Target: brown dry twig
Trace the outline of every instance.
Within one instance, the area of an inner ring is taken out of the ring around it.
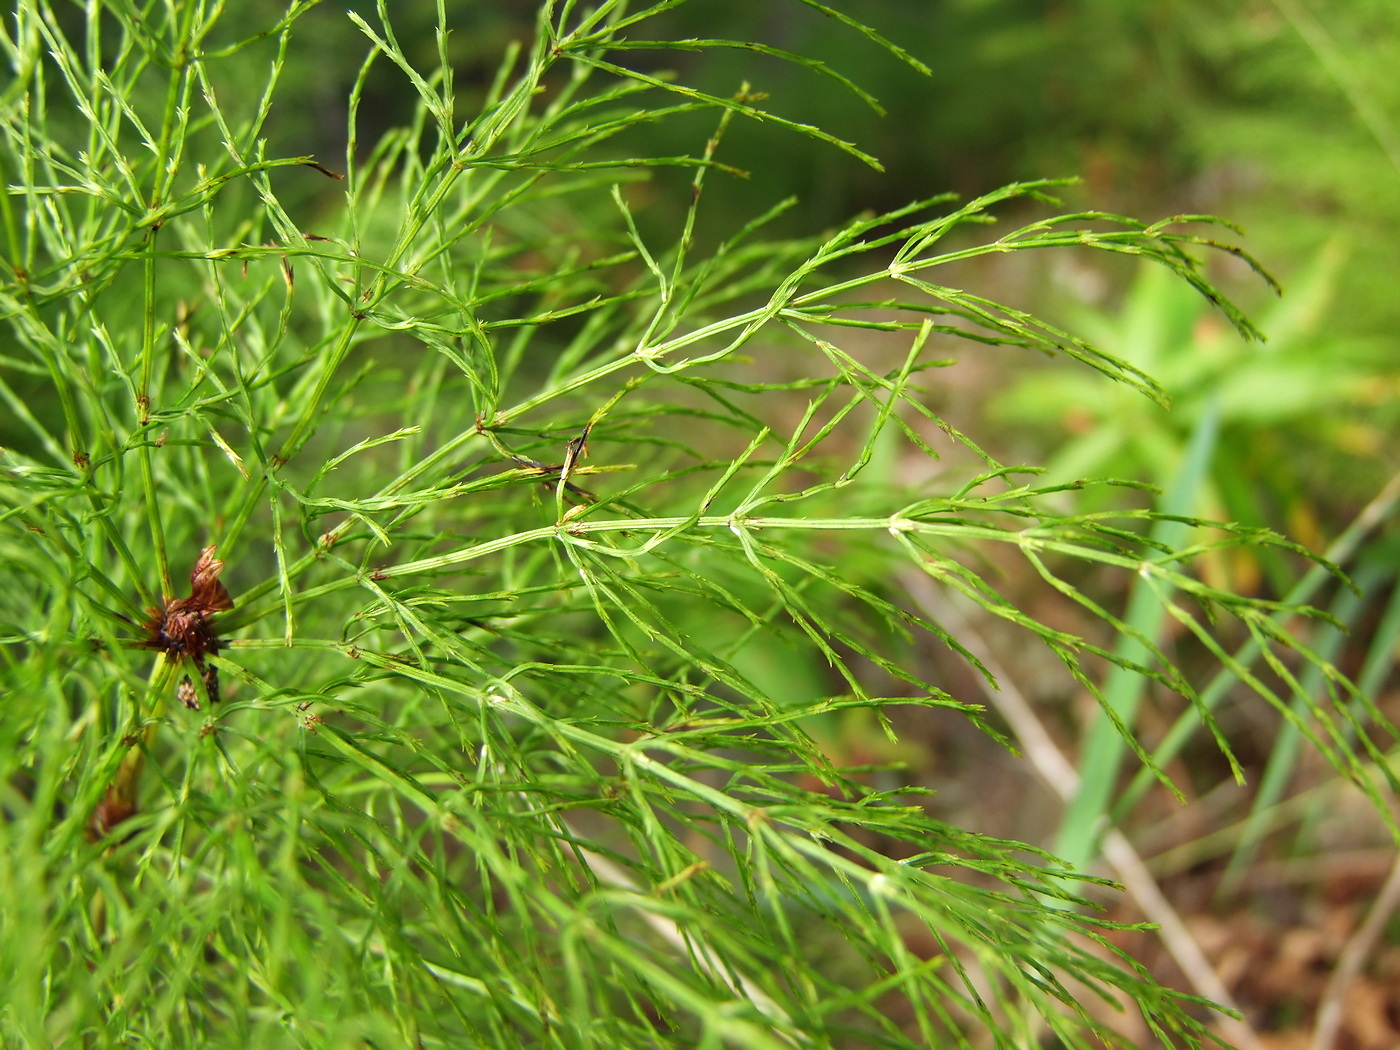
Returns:
[[[901,581],[920,609],[929,617],[946,625],[999,683],[999,690],[980,675],[976,677],[990,703],[1001,713],[1040,776],[1066,803],[1078,791],[1078,772],[1056,744],[1030,704],[992,654],[990,648],[952,604],[942,600],[925,574],[906,570]],[[1155,924],[1165,947],[1199,994],[1232,1011],[1240,1013],[1222,980],[1125,835],[1112,827],[1105,832],[1102,842],[1103,856],[1148,920]],[[1216,1022],[1221,1034],[1243,1050],[1256,1050],[1262,1045],[1256,1031],[1246,1022],[1222,1014]]]
[[[1350,938],[1340,954],[1319,1004],[1311,1049],[1316,1050],[1331,1050],[1340,1032],[1348,993],[1382,935],[1391,917],[1400,906],[1400,859],[1396,859],[1381,891],[1362,924]]]

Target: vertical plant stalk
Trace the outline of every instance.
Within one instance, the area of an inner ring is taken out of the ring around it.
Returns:
[[[1285,609],[1272,615],[1276,623],[1290,616],[1294,607],[1307,603],[1325,582],[1334,578],[1332,565],[1345,565],[1372,532],[1393,517],[1400,502],[1400,472],[1396,472],[1324,553],[1321,564],[1314,565],[1282,600]],[[1177,756],[1199,726],[1200,713],[1194,707],[1182,713],[1153,754],[1153,763],[1162,769]],[[1152,773],[1147,770],[1140,770],[1114,807],[1113,820],[1120,820],[1137,805],[1152,785]],[[1199,696],[1201,708],[1206,711],[1212,710],[1239,679],[1238,672],[1230,667],[1221,669]],[[1236,653],[1233,662],[1237,668],[1248,669],[1260,658],[1261,650],[1258,640],[1251,640]]]
[[[1079,871],[1092,860],[1110,815],[1110,804],[1126,750],[1120,727],[1129,731],[1147,681],[1135,672],[1118,665],[1110,670],[1103,697],[1110,711],[1098,710],[1082,748],[1081,773],[1064,815],[1053,851]],[[1164,515],[1187,516],[1207,475],[1219,428],[1219,399],[1212,398],[1194,432],[1177,473],[1159,508]],[[1142,636],[1154,640],[1160,633],[1166,612],[1156,590],[1139,579],[1132,590],[1125,621]],[[1153,539],[1172,547],[1179,547],[1187,529],[1185,523],[1160,520],[1151,531]],[[1134,664],[1151,658],[1145,647],[1135,638],[1123,636],[1116,651]]]
[[[150,436],[151,390],[155,336],[155,244],[159,227],[148,230],[148,239],[143,261],[144,301],[140,383],[136,406],[138,426],[145,434],[137,449],[147,516],[154,550],[161,579],[161,593],[168,595],[173,591],[164,532],[161,503],[156,490],[152,460],[152,443]]]

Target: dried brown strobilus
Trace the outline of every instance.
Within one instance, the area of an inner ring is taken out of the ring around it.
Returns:
[[[209,618],[216,612],[231,609],[234,604],[227,590],[218,578],[225,564],[214,557],[215,546],[202,549],[191,573],[191,594],[185,598],[166,598],[163,610],[149,610],[151,615],[145,625],[148,636],[141,644],[143,648],[161,651],[173,662],[187,658],[200,674],[211,703],[219,700],[218,670],[205,661],[206,654],[216,654],[221,645]],[[199,709],[198,691],[188,673],[180,682],[177,696],[189,707]]]
[[[117,826],[135,814],[137,805],[131,785],[119,778],[119,782],[110,787],[93,812],[86,829],[87,838],[92,841],[100,840]]]

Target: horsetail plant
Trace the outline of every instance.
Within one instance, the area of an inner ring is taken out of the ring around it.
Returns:
[[[1009,469],[931,408],[923,389],[952,346],[1000,346],[1064,354],[1157,398],[1152,378],[1014,306],[941,282],[955,261],[1067,246],[1147,258],[1192,284],[1247,334],[1250,323],[1206,281],[1199,253],[1225,249],[1195,215],[1148,223],[1101,213],[1051,214],[990,238],[968,236],[1003,210],[1052,212],[1053,182],[1018,183],[963,204],[940,195],[806,239],[763,239],[787,203],[747,217],[708,214],[706,184],[737,174],[723,161],[725,134],[739,120],[873,162],[855,145],[771,110],[752,86],[717,94],[654,71],[648,25],[679,3],[544,2],[530,42],[508,48],[493,78],[463,87],[454,80],[450,6],[437,0],[435,47],[401,44],[386,2],[346,14],[297,0],[259,24],[267,4],[23,0],[4,24],[0,384],[3,718],[0,722],[0,1030],[5,1046],[353,1046],[959,1046],[1114,1043],[1098,1000],[1131,1002],[1166,1045],[1200,1046],[1210,1035],[1207,1005],[1156,983],[1103,936],[1111,924],[1077,909],[1084,879],[1038,850],[936,820],[909,783],[887,788],[819,743],[821,727],[865,711],[895,732],[901,707],[982,710],[934,685],[919,650],[932,643],[979,662],[891,582],[905,563],[1049,647],[1089,691],[1115,662],[1194,699],[1195,685],[1148,636],[1131,661],[1110,640],[1132,626],[1075,582],[1081,565],[1141,581],[1184,628],[1229,664],[1218,623],[1233,619],[1263,648],[1275,679],[1234,664],[1244,684],[1288,712],[1306,649],[1269,602],[1217,591],[1191,572],[1204,547],[1176,551],[1150,539],[1148,512],[1057,516],[1026,469]],[[363,36],[363,61],[348,83],[344,158],[283,155],[274,144],[318,28],[348,16]],[[1310,704],[1305,736],[1380,802],[1385,755],[1364,731],[1352,746],[1348,682],[1321,664],[1330,697]],[[999,544],[1108,628],[1099,640],[1052,629],[1003,596],[975,553]],[[374,79],[389,75],[413,98],[410,120],[365,143],[363,101]],[[636,157],[626,146],[644,124],[706,120],[692,154]],[[821,62],[748,41],[708,39],[673,46],[754,49],[859,89]],[[822,688],[803,692],[763,671],[753,654],[778,653]],[[917,69],[918,60],[836,10],[802,0]],[[643,212],[643,191],[680,202],[674,227]],[[1226,527],[1224,543],[1292,546],[1268,533]],[[924,483],[898,465],[942,457],[947,469]]]

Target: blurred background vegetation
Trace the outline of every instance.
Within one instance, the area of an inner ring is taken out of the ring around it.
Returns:
[[[1225,266],[1213,276],[1271,326],[1268,346],[1244,348],[1229,336],[1193,328],[1214,323],[1188,298],[1145,308],[1176,333],[1141,363],[1169,384],[1179,409],[1161,440],[1094,465],[1161,484],[1204,391],[1228,372],[1233,389],[1223,420],[1238,485],[1219,496],[1215,511],[1283,529],[1318,548],[1398,465],[1396,335],[1400,327],[1400,78],[1400,15],[1390,0],[1357,0],[1325,8],[1299,0],[1174,0],[1145,6],[1090,0],[862,0],[850,10],[929,65],[927,78],[859,43],[836,22],[801,4],[709,0],[676,8],[664,33],[650,20],[645,29],[654,37],[751,40],[819,58],[869,91],[887,111],[879,117],[836,82],[749,49],[657,51],[655,71],[680,68],[686,81],[715,92],[762,91],[778,114],[834,131],[880,159],[884,172],[793,134],[776,151],[767,130],[740,122],[726,139],[723,161],[761,177],[712,180],[709,207],[749,216],[790,195],[800,202],[782,221],[803,231],[949,189],[968,196],[1017,179],[1076,175],[1068,204],[1152,218],[1177,213],[1221,214],[1244,227],[1246,244],[1290,294],[1280,308],[1263,284]],[[322,5],[305,17],[302,40],[324,59],[295,68],[304,82],[280,104],[272,153],[314,152],[331,162],[344,153],[343,99],[363,54],[363,40],[338,6]],[[1032,293],[1035,308],[1070,326],[1099,313],[1098,329],[1113,328],[1136,268],[1057,252],[1037,271],[1020,259],[984,279]],[[533,2],[462,5],[449,46],[462,94],[483,94],[505,47],[532,35]],[[1012,428],[999,452],[1041,463],[1090,424],[1077,402],[1056,414],[1031,411],[1015,396],[992,413]],[[406,119],[410,106],[397,72],[384,64],[371,74],[360,140]],[[616,146],[639,155],[683,154],[706,131],[700,118],[644,127]],[[401,44],[428,63],[435,54],[433,0],[397,0],[392,11]],[[660,187],[640,218],[673,230],[688,198]],[[1098,406],[1097,413],[1150,411],[1127,393],[1127,407]],[[250,22],[277,8],[270,0],[248,6]],[[1135,356],[1120,338],[1114,350]]]

